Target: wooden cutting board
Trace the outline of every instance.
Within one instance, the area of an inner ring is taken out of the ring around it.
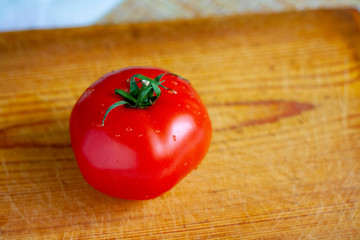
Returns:
[[[268,15],[254,15],[223,18],[116,26],[98,26],[86,28],[5,33],[0,33],[0,234],[3,239],[18,238],[67,239],[88,238],[201,239],[213,238],[239,239],[299,239],[335,238],[358,239],[360,234],[360,15],[356,10],[321,10]],[[208,109],[213,125],[213,139],[209,152],[201,165],[173,189],[157,199],[145,201],[128,201],[109,197],[96,191],[84,181],[77,167],[70,143],[68,124],[72,106],[83,91],[103,74],[116,69],[134,65],[162,67],[189,79],[200,94]]]

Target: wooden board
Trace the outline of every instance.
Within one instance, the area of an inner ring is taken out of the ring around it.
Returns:
[[[276,239],[360,238],[360,14],[353,10],[320,10],[269,15],[238,16],[226,18],[116,26],[98,26],[86,28],[6,33],[0,33],[0,235],[6,239],[42,238],[47,239],[131,238],[160,239],[182,238],[201,239],[211,238]],[[208,154],[200,166],[173,189],[157,199],[146,201],[128,201],[109,197],[96,191],[84,181],[77,167],[70,143],[68,125],[71,108],[82,92],[100,76],[112,70],[133,65],[162,67],[189,79],[198,91],[207,106],[213,125],[213,140]]]

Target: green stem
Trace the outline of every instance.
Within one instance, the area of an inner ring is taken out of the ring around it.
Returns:
[[[153,79],[140,74],[133,75],[130,79],[130,88],[129,93],[121,89],[115,89],[115,93],[121,96],[123,99],[111,105],[107,110],[105,114],[102,122],[102,126],[104,126],[104,122],[108,115],[111,110],[122,105],[126,105],[133,108],[145,108],[149,107],[154,104],[159,97],[160,97],[161,93],[160,87],[165,88],[163,89],[169,90],[175,93],[174,91],[166,87],[161,84],[162,83],[161,79],[164,75],[168,74],[173,75],[178,77],[180,76],[170,73],[164,73],[157,76]],[[141,88],[136,84],[141,82]],[[141,80],[135,81],[136,78]]]

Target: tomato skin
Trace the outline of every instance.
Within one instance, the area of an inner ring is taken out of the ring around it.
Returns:
[[[106,74],[87,89],[79,99],[73,108],[70,119],[70,128],[71,142],[80,171],[87,182],[96,189],[108,195],[124,199],[141,200],[154,198],[169,190],[190,172],[197,167],[206,154],[210,145],[212,132],[211,123],[206,109],[199,96],[189,82],[179,77],[171,75],[164,75],[162,84],[175,92],[161,88],[161,95],[153,105],[144,109],[131,108],[125,105],[120,106],[112,110],[108,115],[102,127],[102,122],[105,112],[113,103],[122,100],[120,96],[115,94],[114,89],[122,89],[128,92],[130,87],[127,80],[135,74],[140,74],[153,78],[167,71],[158,68],[140,67],[129,67]]]

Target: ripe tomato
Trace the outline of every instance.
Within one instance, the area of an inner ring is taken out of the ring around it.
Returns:
[[[176,75],[171,74],[164,70],[156,68],[131,67],[109,73],[102,77],[88,88],[79,99],[73,108],[70,120],[70,126],[71,142],[80,171],[87,182],[96,189],[108,195],[125,199],[141,200],[154,198],[169,190],[191,171],[196,168],[206,154],[210,144],[212,131],[211,123],[206,109],[199,96],[188,81]],[[138,99],[133,99],[132,95],[137,95]]]

